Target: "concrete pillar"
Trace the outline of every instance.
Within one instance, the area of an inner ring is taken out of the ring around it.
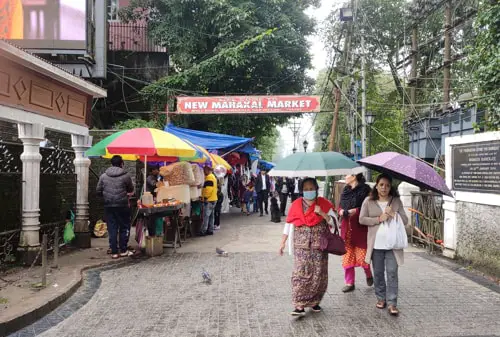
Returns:
[[[445,196],[443,205],[444,213],[444,222],[443,239],[444,248],[443,255],[449,258],[455,258],[457,242],[457,238],[456,231],[457,233],[456,224],[456,203],[455,199],[451,198]]]
[[[407,209],[412,207],[412,197],[411,193],[420,191],[419,187],[413,185],[406,182],[402,182],[398,187],[398,191],[406,214],[407,215],[409,220],[409,224],[411,224],[411,217],[414,215]],[[412,234],[412,231],[408,226],[407,229],[408,234]]]
[[[85,157],[85,153],[92,145],[92,136],[72,135],[72,146],[75,152],[75,158],[74,162],[75,168],[75,172],[77,176],[77,192],[76,209],[74,229],[76,238],[75,239],[75,246],[82,248],[91,248],[91,235],[88,224],[89,220],[89,204],[88,199],[89,177],[89,168],[91,163],[89,158]]]
[[[36,124],[20,123],[18,126],[18,135],[23,144],[23,152],[21,155],[22,167],[22,228],[18,251],[20,256],[20,260],[25,264],[31,264],[37,257],[40,247],[40,241],[39,234],[40,224],[39,220],[40,212],[39,206],[40,194],[40,164],[42,157],[40,153],[40,142],[45,139],[45,127],[41,124]]]

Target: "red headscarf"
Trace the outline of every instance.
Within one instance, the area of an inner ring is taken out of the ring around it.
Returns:
[[[316,205],[319,205],[321,209],[324,213],[328,213],[333,207],[330,201],[322,197],[318,197],[315,202],[311,205],[304,214],[303,207],[303,198],[299,198],[295,201],[292,204],[287,217],[286,222],[298,227],[302,226],[306,226],[311,227],[320,223],[325,219],[320,215],[316,214],[314,211]]]

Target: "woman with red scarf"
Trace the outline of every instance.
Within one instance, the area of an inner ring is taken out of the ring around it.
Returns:
[[[315,178],[306,178],[302,182],[303,197],[299,198],[293,202],[289,211],[279,252],[282,256],[288,236],[293,235],[288,246],[293,249],[294,261],[294,270],[292,276],[292,298],[295,309],[290,314],[300,316],[305,315],[305,308],[310,307],[315,312],[321,312],[320,303],[328,286],[328,253],[320,250],[320,237],[333,223],[333,205],[326,199],[318,196],[318,185]]]

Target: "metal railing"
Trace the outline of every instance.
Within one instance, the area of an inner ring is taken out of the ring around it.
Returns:
[[[443,199],[441,195],[431,192],[412,192],[412,207],[410,210],[412,214],[411,223],[413,230],[411,234],[411,243],[419,242],[425,246],[426,246],[429,252],[441,252],[443,248],[444,215],[444,211],[442,207]]]
[[[108,22],[108,29],[109,33],[108,42],[108,49],[114,51],[124,51],[147,52],[156,52],[160,53],[168,51],[167,49],[151,39],[148,34],[147,24],[143,23],[134,23],[112,22]]]

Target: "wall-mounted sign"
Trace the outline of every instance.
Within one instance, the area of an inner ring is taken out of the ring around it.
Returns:
[[[211,97],[177,97],[177,113],[182,114],[244,114],[275,113],[315,113],[320,112],[320,100],[319,96],[297,96],[292,95],[288,96],[233,96]]]
[[[456,145],[452,145],[452,188],[456,191],[463,191],[481,193],[491,193],[500,194],[500,139],[493,141]]]

